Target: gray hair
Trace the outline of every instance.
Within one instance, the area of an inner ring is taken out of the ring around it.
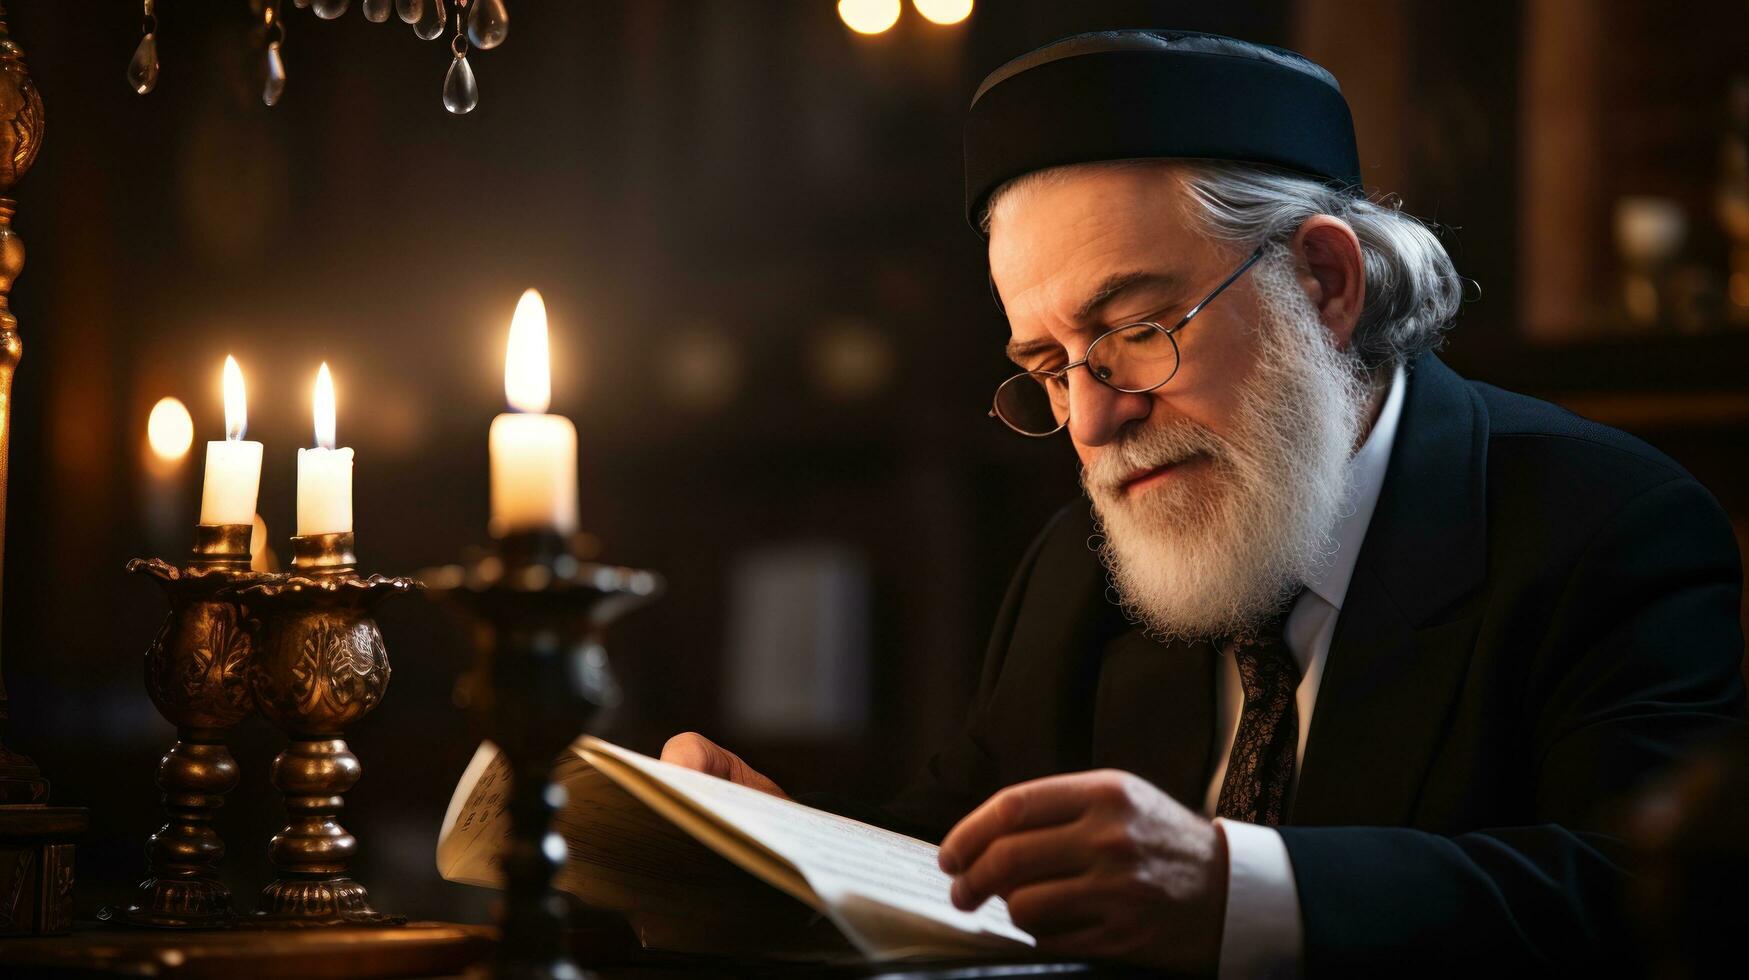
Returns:
[[[1374,199],[1303,176],[1255,164],[1185,160],[1127,160],[1071,165],[1024,175],[996,189],[982,223],[987,235],[995,209],[1016,187],[1065,177],[1083,169],[1166,165],[1184,179],[1187,216],[1211,238],[1248,249],[1261,245],[1283,245],[1308,218],[1325,213],[1351,225],[1361,245],[1365,269],[1365,301],[1349,347],[1364,369],[1378,378],[1421,353],[1437,349],[1458,312],[1465,281],[1458,274],[1447,251],[1429,225],[1403,212],[1395,196]]]

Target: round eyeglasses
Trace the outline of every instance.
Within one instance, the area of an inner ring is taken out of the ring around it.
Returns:
[[[1176,334],[1209,303],[1242,276],[1264,253],[1260,245],[1241,265],[1169,328],[1151,320],[1117,326],[1091,341],[1083,358],[1054,371],[1025,371],[1010,377],[997,387],[990,415],[1020,434],[1032,437],[1050,437],[1068,425],[1069,383],[1068,372],[1083,365],[1094,380],[1121,393],[1145,393],[1160,388],[1174,377],[1180,365],[1180,352]]]

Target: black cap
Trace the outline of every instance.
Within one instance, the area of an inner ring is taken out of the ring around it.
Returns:
[[[1082,34],[1056,41],[1011,61],[986,77],[973,98],[964,133],[967,219],[976,227],[989,197],[1000,185],[1025,173],[1068,164],[1138,158],[1186,158],[1242,161],[1276,166],[1359,191],[1361,183],[1352,117],[1335,78],[1321,66],[1290,50],[1209,34],[1144,29]]]

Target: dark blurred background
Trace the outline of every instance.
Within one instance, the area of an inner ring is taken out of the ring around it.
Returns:
[[[352,10],[332,23],[285,3],[287,91],[277,107],[261,104],[259,16],[248,1],[160,0],[158,88],[137,96],[122,77],[140,36],[139,4],[13,0],[9,20],[47,105],[45,148],[15,194],[29,262],[13,293],[26,351],[18,377],[5,566],[4,663],[16,744],[54,780],[53,800],[91,806],[94,826],[80,853],[79,915],[124,896],[158,820],[155,763],[174,737],[144,695],[139,662],[165,607],[156,587],[121,571],[130,556],[183,554],[195,516],[205,440],[223,437],[218,368],[232,352],[249,378],[251,436],[267,444],[260,509],[281,552],[292,526],[295,448],[310,444],[309,388],[319,360],[331,363],[339,392],[341,444],[356,448],[356,522],[366,570],[402,573],[454,559],[486,539],[486,426],[502,407],[502,344],[520,290],[542,289],[552,321],[554,409],[579,426],[583,522],[609,560],[661,570],[670,594],[617,629],[610,648],[629,697],[602,734],[648,752],[674,731],[695,727],[735,747],[784,785],[878,796],[895,788],[959,720],[1007,574],[1044,518],[1077,491],[1067,441],[1024,441],[985,417],[1006,331],[987,290],[981,245],[961,216],[959,122],[979,78],[1008,58],[1066,33],[1131,25],[1204,29],[1299,48],[1336,72],[1356,112],[1368,186],[1440,225],[1460,270],[1478,283],[1444,354],[1463,373],[1551,398],[1646,437],[1694,470],[1749,532],[1749,8],[1737,0],[1693,2],[1681,14],[1624,0],[1134,2],[982,0],[963,24],[935,26],[907,2],[896,27],[869,37],[849,30],[830,0],[511,0],[509,41],[470,56],[482,97],[470,116],[450,116],[438,97],[450,51]],[[344,820],[363,842],[357,871],[383,908],[422,917],[483,918],[486,895],[438,880],[431,857],[445,802],[474,745],[449,690],[468,653],[455,623],[421,599],[382,608],[395,677],[384,704],[347,734],[365,767]],[[244,778],[219,820],[241,905],[269,878],[264,845],[283,819],[266,771],[282,737],[252,718],[233,740]],[[181,462],[153,462],[145,443],[147,412],[168,395],[193,411],[196,445]]]

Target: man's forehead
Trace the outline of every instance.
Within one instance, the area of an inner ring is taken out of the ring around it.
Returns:
[[[1153,273],[1157,280],[1181,275],[1207,246],[1187,223],[1176,183],[1156,169],[1060,179],[1025,188],[1003,202],[992,224],[989,251],[991,274],[1001,301],[1011,316],[1045,314],[1069,317],[1126,277]]]

